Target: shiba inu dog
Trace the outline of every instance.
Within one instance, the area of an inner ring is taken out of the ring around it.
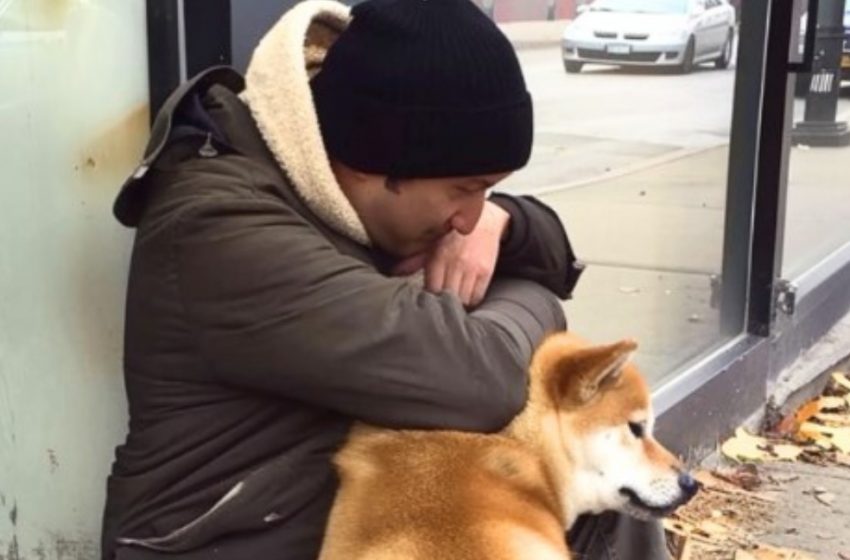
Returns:
[[[628,361],[637,344],[628,340],[605,346],[591,346],[567,332],[550,336],[536,351],[530,367],[529,399],[523,411],[499,434],[488,435],[441,431],[395,431],[359,425],[335,459],[342,481],[332,511],[320,560],[561,560],[570,558],[564,532],[580,514],[616,510],[641,518],[667,515],[697,492],[697,483],[684,471],[681,463],[652,437],[653,419],[648,388],[635,366]]]

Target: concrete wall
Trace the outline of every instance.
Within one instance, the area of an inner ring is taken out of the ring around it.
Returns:
[[[90,560],[98,558],[97,545],[105,479],[116,446],[126,431],[126,408],[121,371],[123,303],[131,232],[120,227],[110,214],[111,203],[124,176],[132,169],[142,149],[148,123],[144,0],[0,0],[0,289],[0,560]]]

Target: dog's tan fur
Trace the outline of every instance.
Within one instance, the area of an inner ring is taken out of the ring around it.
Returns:
[[[640,374],[627,360],[637,345],[630,340],[607,346],[594,347],[565,332],[549,337],[538,349],[531,363],[529,397],[526,407],[501,434],[489,435],[439,431],[395,431],[359,425],[335,459],[342,481],[332,512],[320,560],[468,560],[569,559],[563,532],[579,514],[608,508],[610,499],[577,487],[578,465],[588,451],[572,444],[602,431],[639,456],[639,460],[665,477],[680,469],[679,461],[649,436],[629,442],[628,422],[651,422],[649,390]]]

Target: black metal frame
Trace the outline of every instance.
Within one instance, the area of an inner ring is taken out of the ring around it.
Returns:
[[[147,13],[149,88],[152,119],[170,93],[183,81],[210,66],[231,63],[231,0],[147,0],[146,7]]]
[[[793,2],[779,0],[771,2],[767,22],[768,28],[763,86],[761,125],[758,138],[759,150],[756,162],[756,187],[754,212],[751,268],[752,272],[749,289],[748,332],[762,337],[770,334],[775,312],[774,287],[781,273],[788,162],[790,150],[790,135],[786,134],[791,120],[791,106],[788,100],[793,97],[788,58],[791,42],[792,17],[795,12]]]

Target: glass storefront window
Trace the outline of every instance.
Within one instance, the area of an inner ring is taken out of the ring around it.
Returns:
[[[845,4],[842,15],[840,2],[821,2],[816,51],[824,54],[815,61],[815,76],[800,74],[795,76],[794,129],[790,133],[794,143],[789,160],[789,166],[782,277],[792,280],[850,242],[850,141],[847,125],[850,120],[850,4]],[[804,13],[802,29],[816,19]],[[833,8],[831,16],[823,11]]]

